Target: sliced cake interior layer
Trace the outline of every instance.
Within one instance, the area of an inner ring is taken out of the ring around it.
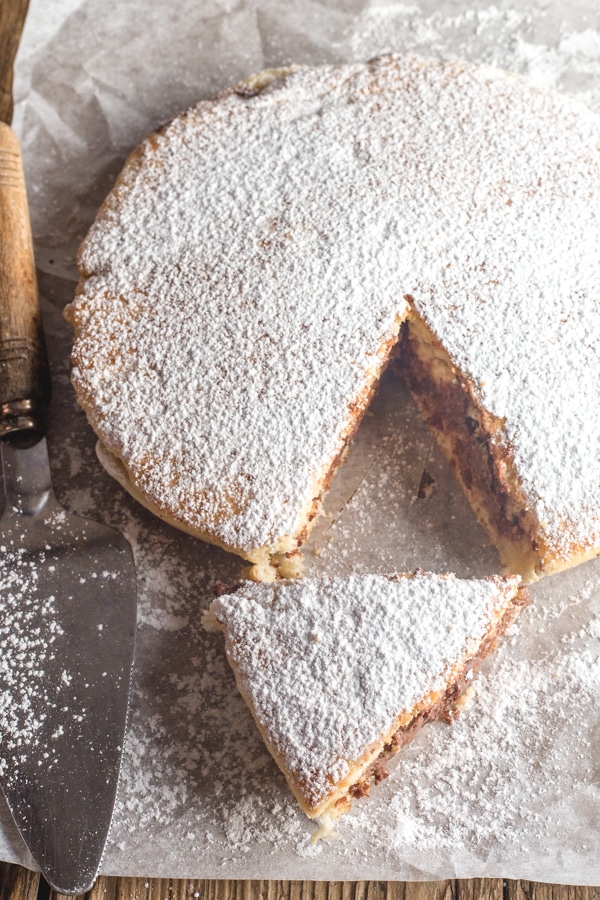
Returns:
[[[372,575],[314,579],[270,585],[243,583],[235,592],[216,599],[211,606],[207,624],[224,632],[228,660],[267,746],[277,762],[301,806],[310,817],[338,817],[350,808],[353,799],[369,793],[371,783],[386,776],[385,761],[410,739],[424,723],[443,715],[451,718],[460,707],[459,698],[470,671],[478,665],[529,598],[518,576],[469,581],[417,572],[412,575],[378,576]]]
[[[581,546],[573,542],[561,553],[546,539],[545,523],[540,521],[530,500],[524,491],[515,462],[513,448],[504,426],[504,421],[483,408],[471,381],[452,360],[442,342],[412,308],[402,328],[401,346],[396,365],[411,390],[412,395],[450,465],[480,522],[497,548],[507,570],[521,575],[525,582],[535,581],[542,575],[553,573],[597,555],[596,547]]]
[[[527,510],[509,447],[506,442],[501,420],[484,411],[477,402],[468,379],[452,362],[442,344],[415,312],[403,328],[401,351],[398,355],[397,367],[407,383],[419,408],[453,470],[481,524],[499,550],[503,564],[511,571],[519,573],[527,581],[535,580],[539,560],[535,544],[535,535],[538,528],[534,515]]]

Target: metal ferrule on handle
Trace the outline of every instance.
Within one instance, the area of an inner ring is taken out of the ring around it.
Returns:
[[[16,447],[7,442],[1,443],[0,448],[6,505],[5,514],[10,512],[27,516],[36,516],[54,502],[46,439],[42,438],[31,447]]]
[[[0,438],[17,433],[45,433],[47,413],[50,395],[50,378],[42,329],[31,232],[23,167],[18,139],[10,127],[0,121]]]

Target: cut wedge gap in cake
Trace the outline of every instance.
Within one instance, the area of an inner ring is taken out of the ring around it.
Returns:
[[[545,533],[546,523],[540,521],[523,488],[514,459],[514,452],[506,432],[503,420],[486,410],[478,400],[476,387],[453,361],[441,341],[411,305],[410,312],[403,324],[396,368],[404,379],[425,421],[436,440],[480,523],[495,546],[507,571],[519,574],[527,584],[533,582],[543,575],[552,574],[596,556],[597,548],[571,546],[567,554],[557,552]],[[413,298],[407,295],[405,299],[412,305]]]
[[[413,575],[326,577],[269,585],[246,583],[212,602],[204,626],[224,633],[226,654],[240,688],[266,744],[306,815],[329,823],[349,810],[354,799],[369,795],[371,786],[387,776],[386,762],[428,722],[440,718],[452,719],[464,704],[463,689],[478,666],[530,598],[518,575],[465,581],[450,575],[437,576],[417,570]]]
[[[453,362],[441,343],[420,317],[413,311],[403,327],[401,352],[398,356],[397,368],[407,384],[418,407],[470,503],[480,523],[498,550],[502,561],[509,571],[517,572],[528,581],[535,580],[538,558],[531,535],[535,533],[536,524],[532,515],[527,513],[524,500],[512,462],[510,449],[503,440],[503,423],[480,407],[470,382]]]

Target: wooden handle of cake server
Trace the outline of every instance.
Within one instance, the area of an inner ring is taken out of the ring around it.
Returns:
[[[50,394],[50,380],[40,312],[31,232],[23,167],[18,139],[10,127],[0,121],[0,437],[16,432],[45,432],[46,417]]]

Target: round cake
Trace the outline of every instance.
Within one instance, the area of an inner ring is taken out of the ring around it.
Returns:
[[[306,537],[323,495],[394,348],[398,350],[410,387],[507,567],[530,580],[600,553],[600,306],[600,119],[575,101],[530,86],[516,76],[472,64],[390,56],[357,65],[264,72],[210,102],[202,102],[153,134],[131,155],[80,250],[81,282],[67,315],[74,327],[73,384],[99,440],[100,461],[136,498],[169,522],[252,561],[251,578],[295,573],[294,553]]]

